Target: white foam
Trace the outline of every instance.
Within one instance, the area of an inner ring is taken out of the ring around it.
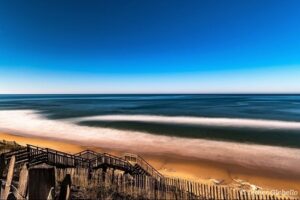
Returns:
[[[251,167],[255,167],[259,166],[268,169],[272,168],[284,172],[300,174],[300,149],[296,149],[270,146],[244,144],[229,142],[214,141],[201,139],[190,139],[153,135],[142,132],[119,130],[108,128],[101,128],[80,126],[70,121],[54,120],[47,119],[35,112],[30,110],[15,110],[11,111],[0,111],[0,130],[8,130],[21,135],[26,136],[42,137],[68,141],[84,145],[96,146],[106,148],[112,148],[126,151],[130,151],[144,153],[171,153],[183,156],[189,156],[197,158],[223,162],[230,163],[234,163]],[[176,117],[177,121],[184,118]],[[135,119],[139,117],[134,116]]]
[[[171,116],[144,115],[101,115],[99,116],[84,117],[72,119],[75,121],[93,120],[114,121],[125,121],[148,122],[163,123],[180,124],[203,125],[217,126],[242,127],[253,128],[253,127],[257,128],[280,129],[286,129],[290,130],[293,129],[300,130],[300,123],[298,122],[285,121],[269,120],[246,119],[226,118],[219,118],[197,117]]]

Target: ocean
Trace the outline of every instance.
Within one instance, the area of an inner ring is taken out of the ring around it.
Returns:
[[[30,123],[35,123],[34,118],[28,119],[28,115],[37,115],[44,120],[64,123],[68,123],[68,128],[72,125],[83,128],[88,127],[101,130],[107,129],[112,130],[140,133],[177,138],[202,139],[213,141],[222,141],[238,143],[266,145],[295,148],[300,148],[300,95],[245,95],[183,94],[176,94],[118,95],[94,95],[80,94],[78,95],[0,95],[0,121],[0,128],[22,132],[23,128]],[[24,124],[20,122],[25,120],[28,124]],[[46,125],[42,129],[47,129]]]

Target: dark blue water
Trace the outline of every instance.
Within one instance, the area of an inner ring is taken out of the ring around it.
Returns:
[[[215,117],[230,118],[255,119],[289,121],[300,122],[300,95],[189,95],[175,94],[173,95],[0,95],[0,110],[10,110],[27,109],[39,111],[46,117],[50,119],[61,119],[102,115],[113,115],[117,114],[136,115],[185,116],[204,117],[217,118]],[[78,123],[83,126],[106,127],[125,130],[136,130],[146,132],[153,134],[168,135],[179,137],[200,138],[262,144],[279,145],[279,146],[300,147],[300,134],[299,130],[287,130],[273,129],[233,127],[215,127],[208,125],[195,125],[133,121],[128,122],[119,120],[109,121],[86,120]]]

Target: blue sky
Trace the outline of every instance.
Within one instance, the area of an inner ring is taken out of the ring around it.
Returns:
[[[250,93],[300,93],[300,1],[296,0],[179,0],[100,0],[94,1],[68,0],[70,1],[55,0],[33,1],[14,0],[10,1],[0,1],[0,93]]]

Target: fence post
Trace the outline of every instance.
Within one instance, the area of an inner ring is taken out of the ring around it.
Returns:
[[[28,183],[28,171],[27,166],[28,165],[24,164],[20,172],[19,179],[18,188],[18,192],[17,196],[21,196],[21,198],[25,198],[26,196],[27,189]]]
[[[5,158],[5,154],[1,154],[0,157],[0,198],[1,196],[2,185],[3,173],[6,167]]]
[[[12,156],[10,160],[7,176],[7,177],[4,190],[3,191],[1,194],[1,198],[0,199],[7,199],[7,198],[9,194],[12,180],[13,176],[14,169],[15,163],[15,156]]]
[[[59,196],[59,200],[68,200],[70,197],[70,192],[71,182],[71,178],[70,174],[66,174],[65,178],[64,179],[61,184],[60,192]]]

